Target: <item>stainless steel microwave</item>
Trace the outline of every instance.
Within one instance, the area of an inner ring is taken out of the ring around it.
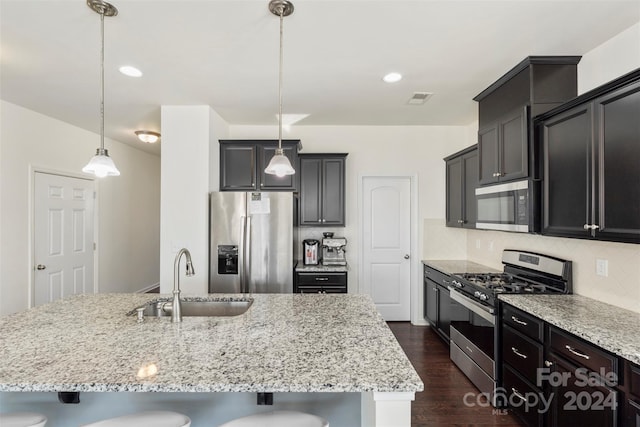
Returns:
[[[530,233],[539,231],[539,182],[528,179],[500,184],[480,187],[475,190],[477,209],[477,217],[476,228],[481,229],[520,232]]]

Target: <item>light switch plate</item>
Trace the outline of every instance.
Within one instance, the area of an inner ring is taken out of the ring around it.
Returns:
[[[598,276],[607,277],[608,275],[608,260],[604,259],[596,259],[596,273]]]

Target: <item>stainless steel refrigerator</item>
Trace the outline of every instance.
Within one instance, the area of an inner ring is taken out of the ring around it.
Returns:
[[[210,197],[210,250],[209,293],[293,293],[293,253],[294,243],[293,194],[286,192],[211,192]]]

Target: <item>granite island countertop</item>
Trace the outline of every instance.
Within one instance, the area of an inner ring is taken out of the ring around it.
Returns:
[[[502,271],[467,260],[422,260],[422,263],[431,267],[445,274],[449,275],[457,273],[497,273]]]
[[[640,365],[640,313],[634,312],[579,295],[507,295],[501,294],[499,299],[562,329],[580,337],[608,351]]]
[[[424,390],[422,382],[369,296],[345,294],[269,294],[185,296],[197,299],[236,298],[248,297],[255,301],[245,314],[234,317],[184,317],[183,323],[171,323],[170,317],[148,318],[142,323],[126,313],[146,302],[170,297],[162,294],[94,294],[75,296],[0,318],[0,391],[55,391],[218,392],[413,392]]]

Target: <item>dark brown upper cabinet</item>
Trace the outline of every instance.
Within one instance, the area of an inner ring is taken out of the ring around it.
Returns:
[[[537,138],[541,140],[543,163],[543,234],[634,243],[640,243],[640,69],[582,95],[563,107],[549,112],[536,120]]]
[[[530,177],[531,170],[536,171],[533,144],[531,118],[554,108],[575,97],[577,93],[577,65],[581,56],[529,56],[473,99],[479,103],[479,127],[478,138],[479,184],[484,185]]]
[[[299,226],[345,226],[345,164],[347,154],[300,154],[300,187]]]
[[[266,174],[264,170],[275,153],[278,145],[278,140],[220,140],[220,191],[298,191],[299,169],[298,151],[300,147],[300,140],[282,140],[282,146],[284,153],[289,159],[297,174],[283,177]]]
[[[476,228],[475,227],[477,217],[476,212],[476,206],[475,189],[478,184],[478,153],[477,146],[474,145],[451,155],[445,158],[446,166],[446,226],[451,227]]]

